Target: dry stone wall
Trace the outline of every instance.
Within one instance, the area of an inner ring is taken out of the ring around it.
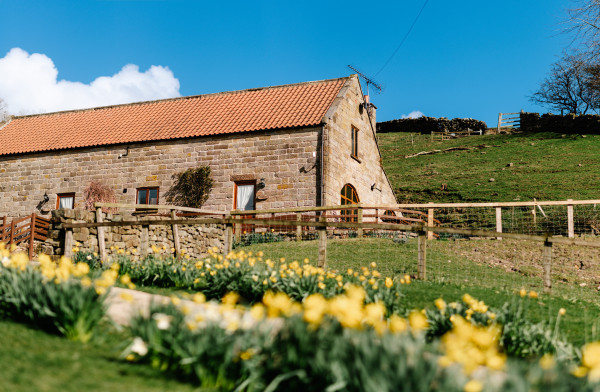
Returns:
[[[209,224],[205,225],[178,225],[180,245],[183,253],[193,258],[203,258],[208,256],[208,250],[216,247],[221,253],[223,249],[225,228],[220,224]],[[51,226],[48,239],[42,245],[42,253],[53,255],[64,255],[64,248],[65,230],[60,227],[60,223],[90,223],[96,221],[96,216],[94,212],[77,209],[60,209],[52,211]],[[127,251],[133,259],[138,259],[143,253],[141,240],[142,226],[124,226],[120,227],[104,227],[107,256],[111,257]],[[152,252],[151,248],[160,249],[160,254],[166,256],[174,254],[174,239],[171,225],[150,225],[148,249]],[[98,233],[97,228],[73,228],[73,240],[79,243],[78,247],[80,252],[98,252]],[[115,222],[143,220],[160,220],[169,219],[171,217],[128,214],[109,214],[103,213],[103,222]]]

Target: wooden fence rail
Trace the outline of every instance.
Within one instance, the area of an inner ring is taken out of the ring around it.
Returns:
[[[588,241],[570,238],[509,233],[500,233],[496,231],[430,226],[424,224],[416,225],[385,223],[332,222],[320,217],[317,221],[235,218],[224,218],[175,219],[155,220],[145,220],[110,222],[72,223],[64,223],[60,226],[65,229],[65,255],[70,257],[73,244],[73,228],[99,228],[106,227],[164,225],[224,224],[226,227],[224,243],[224,254],[231,252],[233,244],[233,226],[237,224],[260,225],[305,226],[312,227],[318,230],[318,266],[326,267],[327,241],[327,228],[334,228],[365,229],[409,232],[414,232],[418,234],[418,278],[425,281],[427,275],[426,260],[426,233],[440,233],[457,234],[481,237],[497,237],[501,235],[507,238],[540,242],[544,244],[544,287],[546,291],[551,291],[552,244],[557,243],[600,248],[600,241]],[[147,250],[142,249],[141,254],[148,254]],[[144,246],[148,246],[147,241]]]
[[[376,223],[381,222],[392,222],[409,224],[425,223],[429,226],[440,225],[452,222],[442,222],[439,209],[452,209],[456,211],[460,209],[490,208],[489,216],[495,221],[496,232],[502,233],[504,229],[502,222],[503,218],[503,213],[502,209],[519,207],[524,208],[531,207],[530,211],[533,223],[539,220],[536,213],[537,209],[545,217],[543,206],[565,206],[566,234],[569,238],[575,238],[575,225],[574,206],[592,206],[600,205],[600,200],[575,200],[569,199],[558,201],[538,201],[510,202],[458,203],[414,203],[379,205],[372,205],[360,204],[340,206],[308,207],[298,208],[234,211],[229,212],[232,217],[265,215],[270,214],[289,214],[284,216],[280,215],[277,217],[283,220],[298,214],[305,220],[307,216],[314,220],[317,214],[330,218],[339,218],[354,219],[359,223],[371,221]],[[356,211],[356,213],[345,213],[342,217],[328,213],[337,210],[345,210]],[[430,231],[426,237],[430,240],[434,238],[434,233]],[[301,213],[313,213],[316,215],[305,215]],[[236,236],[239,236],[240,230],[236,230]],[[392,211],[393,215],[387,214]]]

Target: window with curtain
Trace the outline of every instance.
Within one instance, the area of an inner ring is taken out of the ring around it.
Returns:
[[[69,209],[73,209],[74,207],[74,203],[75,193],[66,193],[62,194],[58,194],[57,197],[57,209],[64,208]]]
[[[359,200],[358,195],[355,188],[350,184],[345,184],[341,191],[341,205],[345,205],[358,204]],[[358,222],[358,210],[354,209],[353,210],[347,209],[345,210],[341,210],[342,220],[344,222]]]
[[[146,187],[142,188],[137,188],[137,204],[143,204],[158,205],[159,189],[158,187]]]
[[[247,183],[235,183],[235,209],[240,210],[255,210],[255,182],[250,183],[246,182]]]

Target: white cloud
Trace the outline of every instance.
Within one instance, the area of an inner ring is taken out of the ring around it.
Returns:
[[[425,114],[420,111],[416,110],[409,113],[408,115],[404,114],[401,117],[401,119],[413,119],[418,118],[424,116],[424,115]]]
[[[100,76],[89,84],[57,79],[58,71],[52,60],[47,55],[36,53],[30,54],[19,48],[12,48],[0,61],[0,98],[4,100],[9,113],[18,115],[76,109],[174,97],[180,96],[179,90],[180,84],[168,67],[152,66],[144,72],[140,72],[139,67],[133,64],[127,64],[117,73],[111,76]]]

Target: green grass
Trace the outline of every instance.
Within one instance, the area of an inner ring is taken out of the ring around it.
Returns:
[[[63,392],[96,391],[166,391],[179,392],[199,390],[188,384],[179,382],[150,367],[131,364],[118,360],[119,348],[114,345],[123,340],[121,336],[113,332],[102,333],[94,342],[86,345],[42,332],[23,325],[7,321],[0,321],[0,391],[22,392],[39,391],[59,391]]]
[[[535,198],[539,200],[596,199],[600,193],[600,183],[595,179],[600,169],[600,156],[596,153],[600,148],[600,135],[568,135],[563,138],[561,134],[549,133],[475,136],[445,141],[431,141],[429,135],[402,133],[387,133],[378,135],[384,167],[400,202],[450,202],[529,201]],[[493,147],[486,148],[447,152],[408,158],[403,156],[423,151],[463,146],[474,147],[483,144]],[[447,190],[442,190],[442,184],[447,184]],[[490,182],[491,177],[496,181]]]
[[[567,309],[567,316],[563,320],[563,329],[568,339],[576,345],[600,337],[594,328],[600,319],[600,308],[597,303],[598,293],[589,287],[583,288],[576,284],[560,284],[554,282],[555,288],[552,295],[543,294],[542,281],[539,268],[533,268],[536,262],[530,260],[530,264],[521,266],[518,272],[508,272],[504,269],[473,261],[455,251],[450,241],[432,241],[428,243],[427,281],[415,280],[404,288],[406,309],[430,307],[435,299],[441,297],[448,301],[458,300],[465,292],[493,306],[498,307],[517,298],[516,292],[522,287],[540,293],[539,299],[531,301],[529,317],[534,321],[544,321],[553,322],[560,308]],[[343,271],[351,268],[355,270],[374,261],[383,276],[417,275],[416,239],[410,240],[406,243],[396,243],[387,239],[344,239],[342,240],[328,240],[327,253],[327,267]],[[247,251],[263,251],[266,258],[277,260],[284,257],[288,261],[308,259],[314,263],[317,259],[317,241],[305,241],[303,242],[282,242],[267,244],[258,244],[242,248]]]

